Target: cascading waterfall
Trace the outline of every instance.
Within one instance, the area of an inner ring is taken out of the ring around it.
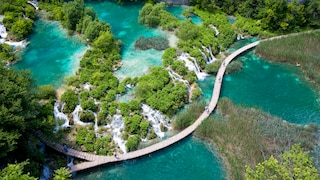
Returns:
[[[123,153],[127,153],[125,144],[126,142],[127,141],[123,140],[121,131],[124,129],[124,121],[122,115],[118,114],[115,114],[112,118],[111,124],[109,124],[105,127],[112,129],[111,130],[113,134],[113,140],[119,147]]]
[[[52,171],[50,169],[49,165],[45,164],[46,165],[43,165],[42,173],[40,177],[40,180],[46,180],[50,179],[51,175],[52,175]]]
[[[143,110],[142,114],[147,117],[147,119],[151,124],[155,132],[159,138],[161,138],[165,137],[165,133],[161,131],[160,125],[163,124],[169,131],[171,128],[171,127],[168,122],[169,120],[163,115],[162,115],[160,111],[156,110],[154,110],[149,106],[145,104],[142,104],[142,110]]]
[[[173,81],[173,82],[178,81],[183,83],[188,87],[188,91],[190,91],[190,85],[188,81],[183,79],[182,76],[181,76],[170,68],[168,67],[169,68],[165,68],[167,69],[170,76]]]
[[[195,58],[191,57],[188,53],[183,53],[176,59],[181,60],[185,62],[185,66],[187,67],[189,71],[194,71],[199,81],[200,80],[204,80],[207,75],[208,77],[208,74],[203,72],[200,72],[199,66],[198,65],[196,61],[195,62]],[[190,59],[194,60],[193,61],[193,62],[189,60]]]
[[[214,25],[210,24],[209,23],[209,27],[215,31],[215,36],[219,35],[219,31],[218,30]]]
[[[61,125],[61,127],[70,127],[69,122],[68,116],[62,112],[64,107],[64,102],[62,105],[60,110],[59,111],[60,103],[56,102],[55,101],[54,108],[54,116],[56,120],[56,126],[55,131],[59,130],[60,127],[59,126],[58,121],[59,119],[64,121],[64,124]]]
[[[89,125],[94,123],[91,122],[84,122],[80,120],[80,113],[82,110],[82,109],[81,105],[77,105],[75,109],[72,113],[73,120],[74,124],[83,125]]]
[[[1,38],[5,39],[7,36],[7,34],[5,26],[2,24],[0,24],[0,40]]]

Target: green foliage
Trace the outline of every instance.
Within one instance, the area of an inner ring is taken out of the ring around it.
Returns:
[[[24,174],[23,172],[24,166],[28,164],[29,162],[27,161],[25,161],[20,163],[14,164],[8,164],[7,167],[6,167],[0,171],[0,179],[7,180],[14,180],[18,179],[25,180],[34,180],[38,179],[31,176],[30,177],[30,173],[28,173]]]
[[[177,36],[182,40],[186,41],[188,40],[192,41],[196,39],[199,36],[200,32],[200,27],[190,22],[187,21],[182,23],[181,24],[178,29],[180,30],[177,32]]]
[[[139,12],[139,22],[145,24],[150,27],[155,27],[160,26],[165,29],[170,30],[172,30],[178,27],[179,23],[179,20],[173,15],[165,10],[165,4],[163,3],[158,3],[154,5],[147,2]]]
[[[20,18],[16,20],[14,22],[9,30],[9,31],[16,39],[17,40],[23,40],[28,34],[32,32],[33,27],[33,23],[32,21],[27,19]]]
[[[38,98],[43,99],[50,99],[50,98],[54,99],[56,94],[56,92],[53,86],[49,85],[41,85],[43,86],[39,86],[39,89],[37,94]]]
[[[0,90],[1,94],[0,99],[0,158],[5,157],[7,153],[15,149],[17,145],[19,138],[25,130],[28,124],[27,123],[31,121],[36,117],[34,113],[36,104],[34,96],[35,88],[34,90],[33,81],[29,73],[25,71],[17,71],[11,70],[6,67],[2,66],[0,69],[0,80],[1,78]]]
[[[147,121],[142,121],[139,126],[140,126],[140,134],[141,138],[144,138],[142,139],[146,138],[148,132],[149,126],[149,122]]]
[[[205,110],[205,106],[206,106],[205,102],[201,101],[202,102],[195,102],[189,105],[186,109],[182,110],[182,112],[178,113],[176,119],[175,117],[174,123],[173,125],[175,129],[180,130],[182,130],[192,124]]]
[[[140,124],[142,117],[140,115],[134,114],[136,115],[130,116],[125,117],[124,121],[125,123],[125,129],[128,133],[133,134],[137,134],[139,132]]]
[[[156,68],[151,69],[150,73],[145,75],[140,78],[139,82],[135,88],[135,92],[138,98],[150,105],[153,109],[157,109],[164,113],[169,114],[167,115],[172,115],[187,102],[187,88],[185,84],[179,83],[174,84],[170,81],[170,77],[167,71],[159,67],[154,67]]]
[[[63,4],[63,7],[62,7],[65,19],[65,26],[70,30],[76,30],[76,25],[78,24],[80,20],[83,16],[85,7],[84,2],[83,0],[75,0]]]
[[[194,88],[192,92],[192,98],[191,96],[192,101],[198,99],[202,94],[202,92],[199,86],[197,85],[199,84],[195,84]]]
[[[73,91],[69,89],[63,94],[62,93],[61,100],[62,101],[66,103],[64,106],[64,107],[63,111],[67,113],[69,113],[73,111],[75,108],[77,104],[78,106],[78,98],[77,94]]]
[[[54,171],[53,179],[56,180],[67,180],[71,179],[72,176],[68,169],[64,167],[60,168]]]
[[[9,45],[4,43],[5,44],[0,44],[0,60],[1,62],[5,62],[12,63],[14,61],[15,61],[16,58],[13,52],[13,48]]]
[[[212,63],[207,65],[205,69],[207,73],[217,74],[218,71],[222,63],[222,60],[216,60],[216,61]]]
[[[90,42],[94,41],[98,36],[99,38],[100,32],[103,32],[110,31],[110,26],[107,24],[101,21],[95,20],[97,21],[92,21],[88,23],[86,30],[85,28],[85,33],[84,33],[86,37]]]
[[[162,56],[163,62],[163,66],[166,67],[172,64],[174,60],[177,56],[176,49],[174,48],[167,48],[164,52]]]
[[[96,112],[98,108],[96,104],[95,106],[94,100],[90,99],[91,100],[82,101],[81,103],[81,107],[85,110],[90,110],[94,112]]]
[[[246,179],[250,180],[261,179],[312,179],[316,180],[320,178],[316,168],[313,165],[313,158],[309,157],[309,152],[304,152],[302,148],[301,148],[299,144],[294,144],[289,151],[285,151],[281,156],[280,161],[279,161],[272,156],[267,160],[263,162],[258,164],[254,171],[250,167],[246,167]]]
[[[86,122],[95,122],[95,117],[93,113],[89,111],[83,111],[80,113],[80,117],[81,121]]]
[[[296,31],[300,31],[308,27],[318,28],[320,24],[320,4],[318,0],[302,1],[294,0],[289,2],[285,0],[225,0],[217,1],[209,0],[209,2],[204,0],[192,0],[191,3],[200,9],[212,12],[222,11],[228,14],[232,14],[234,15],[238,14],[246,19],[246,23],[243,19],[238,19],[237,21],[241,20],[244,26],[240,26],[240,28],[251,33],[255,34],[264,35],[268,31],[275,32]]]
[[[138,135],[134,135],[130,137],[129,137],[125,145],[126,145],[126,147],[129,152],[132,151],[136,150],[138,147],[140,141],[140,137]]]

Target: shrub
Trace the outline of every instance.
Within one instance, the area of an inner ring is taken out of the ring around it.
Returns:
[[[54,99],[55,97],[55,93],[56,93],[54,88],[52,87],[54,86],[48,85],[42,85],[44,86],[39,86],[38,97],[38,98],[43,99],[50,99],[50,98]]]
[[[64,101],[66,103],[63,110],[65,113],[69,113],[73,111],[78,103],[78,97],[75,92],[69,89],[61,96],[61,101]]]
[[[96,112],[98,108],[95,104],[94,101],[95,100],[89,99],[91,100],[82,101],[81,103],[81,107],[85,110],[90,110],[94,112]]]
[[[129,136],[128,140],[125,145],[126,145],[126,147],[129,152],[132,151],[136,150],[138,146],[140,141],[140,137],[138,135],[134,135],[130,137]]]
[[[81,121],[86,122],[95,122],[95,117],[93,113],[89,111],[82,111],[80,115],[80,117]]]

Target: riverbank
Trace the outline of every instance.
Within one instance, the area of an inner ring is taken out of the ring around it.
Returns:
[[[234,105],[233,102],[224,98],[219,101],[217,108],[216,114],[212,115],[199,126],[195,132],[195,135],[203,139],[211,141],[218,150],[225,164],[227,171],[228,179],[244,179],[246,165],[252,168],[272,155],[276,158],[280,156],[284,151],[289,149],[294,144],[301,143],[305,150],[312,150],[317,143],[317,138],[319,138],[319,134],[317,126],[315,125],[302,126],[289,123],[277,117],[276,117],[257,109],[245,107],[238,105]]]
[[[307,80],[312,82],[316,84],[320,89],[320,77],[319,73],[320,69],[320,43],[319,45],[320,39],[320,31],[315,31],[313,32],[303,33],[292,36],[290,36],[264,41],[259,44],[256,49],[256,54],[271,61],[283,63],[289,63],[296,66],[301,68],[302,72]]]

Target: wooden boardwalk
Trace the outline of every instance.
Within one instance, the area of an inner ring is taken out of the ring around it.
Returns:
[[[62,153],[82,159],[87,160],[87,162],[80,163],[75,165],[70,168],[70,172],[74,172],[79,171],[98,166],[104,164],[137,158],[154,152],[160,150],[169,146],[183,139],[192,133],[193,133],[196,128],[200,125],[202,121],[206,119],[215,108],[218,102],[219,97],[223,78],[227,65],[235,58],[242,53],[258,45],[259,41],[252,43],[247,45],[239,49],[230,55],[225,59],[221,65],[217,74],[215,82],[211,100],[208,107],[208,110],[204,110],[204,111],[196,121],[191,125],[179,133],[174,136],[162,141],[158,143],[147,147],[143,149],[138,150],[124,154],[118,154],[117,157],[113,156],[106,156],[96,155],[70,149],[66,153],[63,149],[63,146],[59,144],[55,144],[47,140],[42,134],[38,133],[37,136],[49,146],[58,151]]]

